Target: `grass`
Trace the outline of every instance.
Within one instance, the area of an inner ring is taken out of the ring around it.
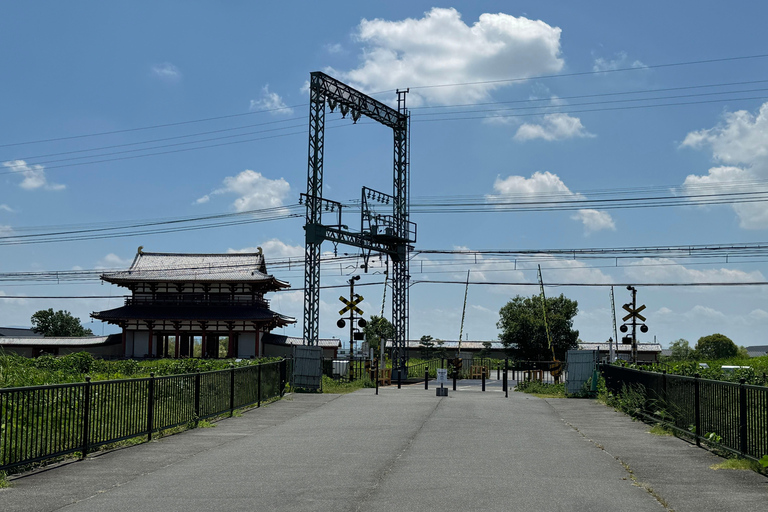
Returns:
[[[741,458],[728,458],[722,462],[711,465],[709,469],[718,470],[740,470],[760,472],[761,468],[760,464],[757,462],[752,460]]]
[[[660,436],[674,436],[674,432],[666,426],[656,423],[658,424],[653,425],[649,431],[650,434]]]
[[[345,382],[337,381],[325,375],[322,378],[322,387],[323,393],[338,394],[345,394],[354,392],[361,389],[375,387],[375,384],[367,377],[350,382]]]
[[[531,381],[527,382],[519,382],[514,391],[524,392],[540,398],[566,398],[565,385],[564,383],[555,384],[543,383],[536,381]]]

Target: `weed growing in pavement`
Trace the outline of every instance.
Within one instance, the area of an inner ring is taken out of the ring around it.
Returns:
[[[673,436],[674,432],[670,429],[662,424],[656,423],[658,424],[653,425],[649,431],[650,434],[661,436]]]
[[[718,470],[722,469],[731,470],[743,470],[760,472],[760,464],[757,462],[752,460],[741,458],[728,458],[722,462],[711,465],[709,469]]]
[[[538,381],[524,381],[518,383],[515,389],[517,391],[528,393],[541,398],[566,398],[565,385],[564,383],[553,384],[547,383],[542,383]]]

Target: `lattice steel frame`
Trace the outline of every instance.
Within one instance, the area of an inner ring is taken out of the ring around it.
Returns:
[[[398,91],[398,110],[392,108],[321,72],[312,72],[310,83],[309,156],[306,202],[306,221],[304,319],[304,341],[309,345],[317,345],[319,338],[320,258],[322,241],[327,240],[385,253],[391,256],[393,268],[392,280],[393,286],[392,319],[395,335],[393,350],[393,368],[404,368],[407,357],[407,349],[409,298],[409,244],[415,241],[415,230],[409,220],[409,116],[405,108],[405,92]],[[394,199],[393,210],[395,232],[388,243],[375,239],[371,233],[354,233],[342,230],[342,226],[325,226],[322,222],[322,191],[325,111],[326,103],[332,111],[338,107],[344,116],[349,113],[355,122],[363,115],[393,129],[394,138],[393,195]]]

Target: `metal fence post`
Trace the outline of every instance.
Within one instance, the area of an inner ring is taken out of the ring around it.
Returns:
[[[155,377],[154,372],[152,372],[149,379],[148,384],[148,394],[147,417],[147,431],[148,441],[152,440],[153,421],[154,411],[154,397]]]
[[[379,361],[377,357],[374,361],[374,370],[375,390],[375,394],[378,395],[379,393]]]
[[[230,363],[230,368],[231,372],[230,377],[230,417],[232,417],[234,412],[235,392],[235,368],[233,363]]]
[[[695,423],[694,427],[695,429],[696,445],[700,447],[701,445],[700,441],[702,433],[701,432],[701,422],[700,399],[700,374],[696,373],[694,376],[694,405]]]
[[[662,400],[664,404],[666,408],[667,400],[667,371],[663,369],[662,374]]]
[[[261,407],[262,389],[262,366],[260,363],[257,367],[257,407]]]
[[[504,368],[503,383],[503,387],[505,394],[505,398],[508,398],[508,365],[509,361],[508,358],[505,358]]]
[[[201,375],[199,371],[195,374],[194,397],[194,407],[195,427],[198,424],[200,416],[200,406],[201,384]]]
[[[280,363],[280,397],[284,396],[285,390],[287,370],[287,360],[283,359]]]
[[[748,432],[747,425],[747,396],[745,384],[746,380],[742,378],[739,381],[739,436],[740,450],[742,455],[746,455],[748,450],[747,436]]]
[[[81,451],[83,460],[87,456],[89,444],[90,409],[91,376],[85,376],[84,395],[83,424],[82,435],[82,447]]]

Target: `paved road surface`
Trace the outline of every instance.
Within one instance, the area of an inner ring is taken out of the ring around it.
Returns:
[[[484,394],[477,382],[460,381],[458,390],[441,399],[422,385],[382,388],[378,397],[369,389],[346,395],[292,395],[280,402],[219,422],[215,428],[199,429],[138,446],[106,453],[13,479],[13,488],[0,491],[0,511],[194,511],[198,510],[339,511],[626,511],[763,511],[768,503],[768,479],[751,472],[708,469],[718,458],[681,440],[650,435],[647,427],[590,400],[542,400],[515,391],[505,398],[497,381],[490,381]]]

